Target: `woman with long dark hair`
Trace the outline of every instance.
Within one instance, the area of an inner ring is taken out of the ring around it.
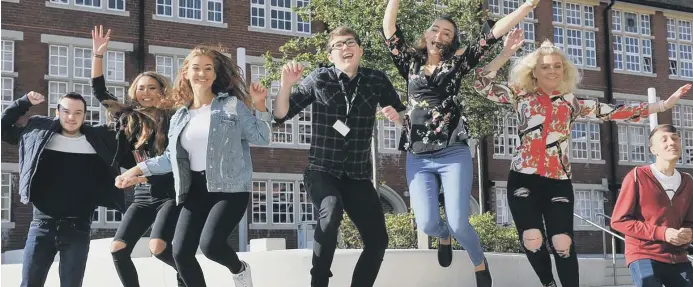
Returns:
[[[163,154],[167,144],[168,122],[174,111],[172,107],[177,103],[171,100],[171,89],[169,80],[159,73],[147,71],[136,76],[128,90],[129,104],[120,103],[114,95],[108,91],[103,73],[103,59],[106,55],[111,32],[110,28],[104,36],[103,25],[92,29],[93,47],[92,74],[92,84],[93,94],[108,111],[115,121],[115,126],[120,134],[124,134],[133,152],[133,159],[132,163]],[[136,269],[131,258],[133,248],[145,232],[151,227],[149,249],[154,256],[175,269],[175,263],[172,256],[171,242],[180,210],[176,205],[173,184],[173,177],[170,173],[142,178],[147,182],[139,182],[134,189],[134,200],[125,213],[112,242],[111,251],[115,266],[122,283],[126,287],[140,287]],[[178,286],[185,286],[178,275]]]
[[[116,179],[116,186],[123,188],[132,185],[139,175],[163,174],[173,172],[177,200],[182,207],[174,237],[173,255],[180,275],[187,286],[204,287],[206,283],[200,266],[195,257],[198,245],[206,257],[228,268],[233,275],[236,286],[252,287],[250,265],[240,260],[227,240],[246,212],[252,188],[252,164],[249,144],[268,145],[270,140],[270,123],[272,118],[265,108],[266,89],[258,84],[253,84],[250,94],[240,69],[232,60],[216,49],[206,46],[197,46],[186,58],[174,86],[173,101],[185,103],[170,120],[169,143],[166,151],[163,155],[143,161]]]
[[[438,17],[419,39],[414,47],[405,42],[403,32],[396,23],[399,0],[389,0],[383,22],[383,33],[387,47],[400,74],[407,81],[408,111],[404,117],[400,149],[407,152],[406,170],[412,205],[418,228],[428,235],[439,239],[438,258],[440,266],[447,267],[452,263],[451,234],[468,253],[475,268],[477,286],[491,286],[492,280],[478,236],[468,220],[473,174],[471,152],[467,144],[468,136],[466,122],[461,110],[461,105],[457,99],[462,77],[477,65],[483,54],[514,26],[520,22],[538,4],[539,0],[529,0],[515,11],[496,22],[493,28],[486,24],[481,37],[463,46],[461,34],[454,20],[449,17]],[[444,196],[446,220],[442,220],[439,211],[438,195],[442,184]]]

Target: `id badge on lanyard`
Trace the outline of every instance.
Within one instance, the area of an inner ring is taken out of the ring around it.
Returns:
[[[350,129],[347,125],[346,122],[348,122],[349,114],[353,106],[355,99],[357,95],[360,82],[360,77],[357,81],[356,87],[354,90],[350,101],[347,95],[348,94],[343,82],[339,79],[339,83],[345,98],[346,106],[346,118],[345,123],[338,119],[333,126],[339,133],[345,136],[349,133]]]

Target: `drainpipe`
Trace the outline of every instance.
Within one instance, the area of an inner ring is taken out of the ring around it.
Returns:
[[[604,25],[602,30],[604,33],[604,47],[605,54],[604,71],[606,83],[605,96],[606,102],[612,104],[613,102],[613,91],[612,86],[613,82],[612,77],[612,65],[613,61],[611,55],[612,47],[610,37],[610,29],[609,25],[610,21],[609,12],[615,3],[615,0],[610,0],[610,1],[603,13],[603,21]],[[607,147],[611,154],[610,169],[610,184],[608,185],[612,202],[616,202],[617,197],[617,193],[621,185],[617,178],[618,153],[615,147],[614,141],[618,139],[617,130],[616,124],[612,121],[607,121],[606,125],[608,134]],[[612,242],[612,253],[615,249],[618,251],[622,249],[620,245],[613,246],[613,239]]]
[[[141,73],[145,71],[145,56],[146,58],[145,49],[145,19],[146,21],[145,12],[145,8],[147,4],[145,0],[140,0],[139,3],[139,34],[138,44],[139,48],[138,55],[138,73]]]

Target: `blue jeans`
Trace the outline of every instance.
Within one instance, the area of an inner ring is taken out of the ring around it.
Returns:
[[[61,287],[78,287],[82,286],[90,242],[90,221],[83,220],[64,219],[60,220],[46,219],[34,219],[30,225],[24,252],[21,287],[40,287],[44,286],[48,273],[56,254],[60,252],[59,270]]]
[[[426,154],[407,154],[406,171],[411,203],[416,219],[417,227],[429,236],[441,238],[447,238],[451,232],[453,236],[468,253],[473,264],[480,265],[484,259],[483,251],[477,233],[469,222],[469,205],[473,180],[473,166],[470,149],[467,145],[457,144],[435,152]],[[445,201],[446,222],[440,217],[438,197],[441,183],[442,184]]]
[[[660,262],[649,259],[641,259],[633,262],[629,265],[629,268],[634,284],[639,287],[659,287],[663,286],[670,287],[693,287],[693,265],[689,262],[686,263],[672,264]]]

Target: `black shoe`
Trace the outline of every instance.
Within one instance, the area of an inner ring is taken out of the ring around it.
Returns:
[[[487,261],[486,258],[484,260],[485,268],[484,270],[475,272],[477,287],[491,287],[492,285],[492,278],[490,272],[489,266]]]
[[[445,245],[441,244],[439,238],[438,251],[438,261],[441,267],[447,267],[451,265],[452,259],[452,239],[450,243],[451,244]]]
[[[180,274],[177,274],[176,276],[177,282],[177,286],[180,287],[187,287],[180,276]]]
[[[543,286],[545,287],[557,287],[556,283],[554,282],[556,281],[553,281],[545,285]]]

